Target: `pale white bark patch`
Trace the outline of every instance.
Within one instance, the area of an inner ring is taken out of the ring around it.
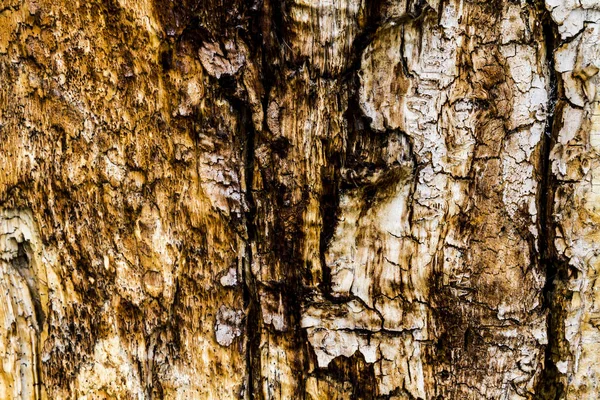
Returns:
[[[241,310],[236,310],[225,306],[221,306],[217,314],[215,325],[215,337],[217,342],[222,346],[228,347],[232,344],[235,338],[239,337],[242,333],[242,324],[244,316],[244,312]]]
[[[564,329],[568,350],[561,354],[561,361],[556,364],[567,385],[566,394],[568,398],[596,398],[600,388],[600,363],[597,356],[600,352],[600,332],[597,315],[600,304],[599,285],[596,277],[600,268],[600,262],[597,255],[600,251],[597,226],[600,219],[600,168],[598,139],[600,130],[600,80],[598,73],[600,66],[600,3],[593,1],[546,0],[546,5],[558,27],[563,39],[569,39],[555,52],[556,70],[561,76],[565,94],[570,104],[566,104],[556,119],[561,122],[557,143],[551,154],[552,171],[559,180],[559,188],[555,197],[554,214],[557,223],[556,248],[572,268],[566,286],[572,297],[566,304],[560,304],[566,311]]]
[[[238,284],[238,280],[237,269],[232,267],[228,269],[226,273],[219,279],[220,284],[224,287],[233,287],[237,285]]]
[[[45,327],[40,325],[48,314],[48,280],[46,276],[46,267],[41,262],[42,244],[37,232],[32,213],[28,210],[0,210],[0,361],[0,398],[40,399],[41,394],[39,370],[41,343],[45,337]]]
[[[98,341],[94,347],[93,362],[84,364],[77,375],[75,382],[75,392],[78,398],[92,400],[105,393],[111,397],[118,398],[125,397],[144,400],[144,389],[142,388],[137,366],[136,367],[116,332],[112,332],[109,337]]]

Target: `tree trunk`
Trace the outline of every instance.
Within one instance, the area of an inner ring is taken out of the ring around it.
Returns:
[[[600,175],[600,6],[597,0],[502,1],[498,0],[145,0],[0,0],[0,399],[597,399],[600,395]]]

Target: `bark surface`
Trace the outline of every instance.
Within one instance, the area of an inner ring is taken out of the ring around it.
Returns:
[[[99,1],[0,0],[0,399],[598,399],[600,393],[600,299],[596,280],[600,264],[600,3],[596,0],[267,0]]]

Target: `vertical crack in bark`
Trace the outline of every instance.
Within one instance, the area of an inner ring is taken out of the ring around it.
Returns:
[[[239,134],[243,137],[243,146],[241,150],[243,154],[243,178],[244,182],[243,191],[246,204],[244,213],[246,233],[244,254],[242,262],[243,304],[245,310],[247,342],[246,359],[247,383],[240,397],[250,399],[256,399],[255,392],[255,378],[254,371],[260,371],[260,356],[258,356],[260,340],[259,333],[260,310],[256,288],[256,281],[252,273],[253,250],[252,246],[256,239],[256,228],[255,224],[256,212],[256,205],[254,200],[253,191],[255,148],[255,139],[256,133],[252,118],[252,109],[246,100],[240,98],[235,95],[231,95],[236,84],[235,78],[230,75],[223,75],[218,81],[219,89],[237,113],[240,130]]]
[[[559,130],[555,123],[555,116],[561,114],[556,112],[559,90],[559,84],[554,63],[554,52],[557,47],[556,42],[558,37],[557,28],[547,11],[543,9],[542,3],[542,19],[545,50],[549,82],[549,87],[546,128],[542,139],[541,180],[539,195],[540,225],[539,245],[541,261],[546,274],[546,281],[543,290],[544,304],[548,313],[547,320],[547,329],[548,343],[546,347],[544,369],[536,391],[542,399],[561,399],[564,392],[564,385],[556,365],[564,339],[564,320],[565,314],[561,305],[567,292],[564,286],[566,267],[565,263],[560,261],[554,244],[555,226],[553,216],[554,196],[556,188],[556,181],[552,173],[550,155]]]
[[[241,107],[244,126],[242,134],[245,138],[244,157],[245,196],[247,204],[246,219],[247,238],[243,276],[244,286],[244,299],[246,311],[247,348],[246,359],[248,382],[246,399],[261,399],[265,398],[262,386],[264,382],[261,348],[262,332],[270,327],[265,326],[259,291],[263,284],[253,271],[258,241],[263,239],[258,231],[257,220],[260,216],[254,191],[256,147],[260,144],[261,137],[268,129],[268,115],[269,99],[273,89],[278,83],[282,57],[283,35],[281,31],[282,3],[266,0],[258,7],[250,23],[249,41],[255,52],[260,84],[263,90],[260,100],[263,111],[262,130],[258,132],[252,121],[251,109],[249,105],[242,102]],[[290,312],[299,314],[299,304],[296,310]],[[263,189],[262,195],[269,195]],[[286,286],[291,289],[292,284]],[[270,238],[271,241],[279,238]],[[294,330],[300,329],[293,326]]]
[[[248,392],[247,398],[254,399],[256,394],[253,370],[261,370],[255,363],[260,362],[260,357],[255,357],[259,350],[258,323],[260,317],[259,312],[255,280],[252,274],[252,262],[253,256],[252,245],[256,238],[256,229],[254,221],[256,213],[256,207],[254,201],[252,190],[254,173],[254,147],[255,133],[251,118],[248,114],[249,112],[248,107],[243,107],[244,112],[242,117],[245,127],[245,146],[244,150],[245,154],[244,161],[245,195],[247,206],[247,210],[245,214],[247,234],[245,254],[245,259],[243,264],[244,300],[244,306],[246,310],[246,324],[247,342],[246,359],[248,379],[248,384],[246,388]]]

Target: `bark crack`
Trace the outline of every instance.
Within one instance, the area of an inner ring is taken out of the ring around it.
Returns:
[[[244,166],[245,188],[245,197],[247,204],[247,210],[245,214],[247,237],[243,270],[244,294],[244,306],[246,310],[246,330],[248,343],[248,347],[246,353],[246,365],[248,376],[248,398],[255,399],[255,390],[256,386],[253,371],[261,369],[255,364],[260,362],[260,357],[255,356],[259,352],[260,339],[258,333],[258,324],[261,319],[258,304],[258,298],[256,290],[256,283],[252,273],[253,255],[252,245],[256,238],[256,228],[255,224],[256,208],[252,191],[254,175],[254,159],[255,133],[251,118],[247,115],[244,115],[246,122],[248,129],[246,132]],[[245,114],[250,111],[245,107]]]
[[[541,179],[539,194],[540,223],[539,246],[541,262],[546,274],[546,280],[543,290],[544,306],[548,313],[547,318],[547,331],[548,343],[545,350],[545,365],[536,392],[544,399],[557,399],[562,398],[564,391],[564,385],[556,364],[564,338],[564,331],[560,328],[564,320],[564,312],[561,308],[561,297],[565,296],[567,291],[561,290],[565,266],[559,259],[554,243],[555,229],[553,214],[554,197],[557,182],[552,173],[551,158],[552,147],[556,142],[558,131],[555,121],[557,102],[559,98],[559,78],[556,73],[554,62],[554,51],[558,47],[556,41],[558,37],[557,27],[545,9],[542,14],[544,43],[549,82],[547,114],[545,133],[542,138]]]

